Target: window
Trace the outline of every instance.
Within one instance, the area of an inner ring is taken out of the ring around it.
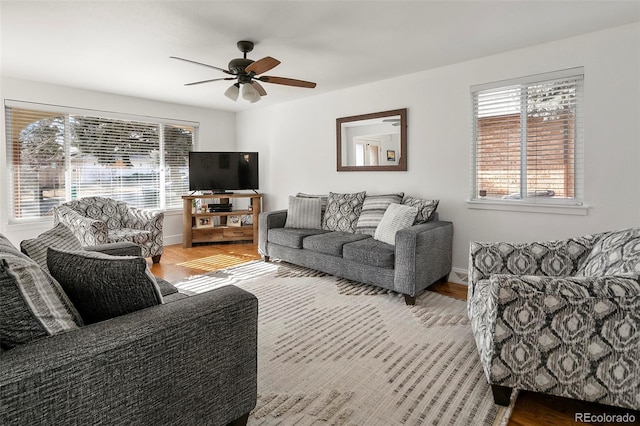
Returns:
[[[6,101],[5,108],[7,139],[7,155],[10,177],[8,181],[11,204],[10,218],[14,222],[40,218],[49,215],[52,207],[66,201],[89,196],[104,196],[124,201],[134,206],[147,209],[182,208],[181,196],[188,192],[188,152],[193,149],[198,128],[196,123],[174,122],[146,117],[133,117],[95,111],[79,111],[61,107]]]
[[[473,123],[473,139],[471,201],[492,201],[580,206],[583,202],[582,139],[583,72],[581,68],[472,87]]]

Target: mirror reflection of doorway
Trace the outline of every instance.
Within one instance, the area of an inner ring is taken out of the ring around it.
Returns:
[[[356,166],[376,166],[380,164],[379,160],[380,146],[380,141],[363,140],[360,138],[356,138],[355,149],[355,154]]]

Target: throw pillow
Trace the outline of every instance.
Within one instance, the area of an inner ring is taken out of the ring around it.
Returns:
[[[399,204],[391,204],[384,214],[382,219],[375,232],[374,237],[377,240],[384,242],[388,244],[395,245],[395,235],[400,230],[412,226],[418,213],[418,208],[416,207]]]
[[[289,205],[285,224],[285,228],[321,229],[321,201],[317,198],[306,198],[289,196]]]
[[[415,224],[424,223],[430,220],[431,217],[436,210],[439,204],[439,200],[430,200],[420,199],[408,196],[403,199],[402,204],[419,208],[418,209],[418,213],[415,220]]]
[[[344,194],[330,192],[328,197],[327,208],[323,220],[322,229],[333,231],[340,231],[344,232],[355,233],[355,227],[361,212],[366,193],[364,190],[363,192]]]
[[[82,250],[83,248],[79,240],[74,235],[72,231],[62,223],[60,223],[53,228],[41,234],[37,238],[22,241],[20,245],[21,251],[28,256],[48,272],[47,259],[47,248],[52,247],[67,251],[73,251]]]
[[[594,245],[585,262],[577,272],[576,276],[586,276],[593,277],[624,274],[629,273],[640,273],[640,229],[636,228],[611,232],[604,236]]]
[[[296,197],[303,198],[316,198],[320,200],[321,206],[321,217],[324,217],[328,201],[328,195],[311,194],[301,193],[300,192],[296,194]]]
[[[366,234],[373,236],[377,227],[382,219],[383,215],[390,204],[401,204],[404,194],[405,193],[396,193],[398,194],[375,195],[367,195],[364,200],[361,213],[356,226],[356,233]]]
[[[154,277],[150,273],[146,260],[140,257],[120,256],[113,256],[97,252],[81,251],[66,252],[53,248],[49,248],[47,259],[49,269],[54,278],[59,281],[62,287],[79,312],[86,324],[94,323],[163,303],[162,295]]]
[[[77,328],[83,324],[79,314],[62,290],[57,282],[47,273],[31,260],[22,255],[3,252],[3,257],[0,261],[0,346],[4,349],[10,349],[37,339],[66,332]]]

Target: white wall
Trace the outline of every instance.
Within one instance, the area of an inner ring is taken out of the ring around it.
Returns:
[[[7,78],[1,78],[0,83],[0,98],[57,105],[147,116],[199,122],[200,126],[199,134],[200,150],[234,150],[236,141],[235,113],[153,101],[27,81]],[[7,236],[15,245],[24,239],[32,238],[51,227],[52,222],[43,222],[27,224],[8,224],[8,213],[6,155],[6,139],[4,109],[2,107],[2,118],[0,122],[0,131],[2,135],[0,150],[0,175],[2,180],[0,184],[0,232]],[[165,213],[164,230],[164,244],[179,244],[182,240],[182,211],[169,211]]]
[[[475,60],[279,105],[238,113],[237,120],[238,149],[260,151],[261,161],[261,192],[265,193],[264,210],[287,208],[287,197],[299,191],[311,193],[344,192],[366,190],[372,194],[401,190],[410,195],[442,200],[438,209],[441,219],[452,221],[454,225],[453,269],[463,273],[467,268],[469,242],[473,240],[524,241],[555,239],[632,226],[640,226],[640,23],[616,28]],[[477,210],[468,209],[471,130],[470,86],[477,84],[575,67],[585,66],[585,200],[590,207],[587,216]],[[408,108],[408,172],[336,172],[335,118],[400,108]]]

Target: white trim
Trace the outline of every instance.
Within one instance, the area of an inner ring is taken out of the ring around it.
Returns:
[[[197,128],[200,126],[199,122],[166,118],[162,117],[149,116],[115,112],[109,111],[72,107],[33,102],[22,101],[10,99],[5,99],[4,102],[5,107],[36,110],[41,111],[77,115],[85,115],[102,118],[131,121],[138,121],[146,123],[185,126]]]
[[[582,66],[571,68],[557,71],[541,73],[527,76],[491,82],[482,84],[472,85],[470,88],[471,93],[484,90],[502,87],[548,81],[579,76],[584,76],[584,67]]]
[[[586,216],[590,207],[587,205],[557,205],[530,203],[513,200],[508,201],[490,200],[467,200],[467,207],[470,209],[509,211],[539,213],[551,214],[578,215]]]

